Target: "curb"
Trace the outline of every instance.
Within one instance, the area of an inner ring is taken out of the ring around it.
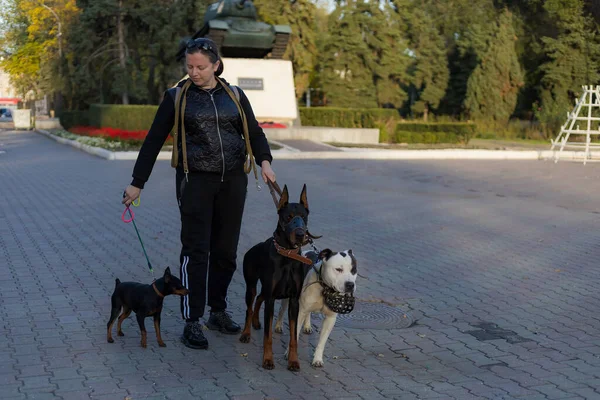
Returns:
[[[50,134],[48,131],[40,129],[34,129],[34,131],[39,133],[56,141],[62,144],[65,144],[74,147],[90,154],[92,154],[105,159],[111,160],[115,159],[115,153],[108,150],[80,143],[76,141],[63,138]]]
[[[291,152],[300,152],[300,150],[290,146],[278,141],[269,139],[269,142],[281,147],[285,150]]]
[[[511,150],[474,150],[454,149],[432,150],[384,150],[342,151],[302,152],[274,141],[275,144],[282,145],[283,149],[273,150],[272,154],[275,159],[287,160],[310,159],[360,159],[383,160],[546,160],[553,159],[559,151],[543,150],[525,150],[521,151]],[[137,151],[114,152],[104,149],[83,144],[78,142],[53,135],[43,129],[35,129],[35,131],[60,143],[72,146],[83,151],[108,160],[136,160],[138,155]],[[563,151],[560,155],[559,161],[583,161],[584,151]],[[171,152],[160,151],[157,160],[171,160]],[[591,152],[589,161],[600,160],[600,152]]]
[[[445,149],[443,150],[377,150],[330,152],[326,151],[322,152],[307,152],[293,153],[273,151],[273,156],[277,155],[277,159],[360,159],[383,160],[553,160],[559,151],[543,150],[475,150],[453,149]],[[563,151],[560,155],[559,161],[583,161],[584,152],[567,151]],[[600,159],[600,152],[591,152],[591,158]]]

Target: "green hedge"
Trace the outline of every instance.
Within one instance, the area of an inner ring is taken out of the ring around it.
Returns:
[[[423,143],[427,144],[450,143],[463,143],[463,140],[458,136],[452,133],[438,132],[417,132],[401,131],[399,130],[395,132],[394,140],[393,141],[397,143]]]
[[[89,121],[91,126],[104,128],[108,127],[134,131],[145,130],[149,130],[151,126],[158,108],[158,106],[148,105],[118,105],[112,104],[106,105],[98,104],[94,104],[90,106],[89,115]]]
[[[463,123],[459,122],[453,123],[436,123],[414,122],[401,122],[397,127],[398,130],[413,132],[443,132],[454,133],[458,135],[474,135],[476,131],[476,125],[473,123]]]
[[[89,126],[90,124],[88,111],[63,111],[59,118],[61,125],[67,130],[75,126]]]
[[[358,109],[344,108],[322,107],[313,107],[309,108],[303,107],[299,108],[302,126],[319,126],[332,127],[355,128],[376,128],[378,123],[381,123],[391,119],[399,119],[398,111],[394,109]]]
[[[92,104],[89,110],[83,111],[66,111],[61,114],[60,119],[61,124],[65,129],[69,129],[74,126],[91,126],[99,128],[104,128],[108,127],[134,131],[145,130],[149,130],[151,126],[158,107],[151,105],[122,105],[110,104],[106,105],[100,104]]]
[[[472,123],[436,123],[414,122],[401,122],[397,124],[393,141],[400,143],[468,143],[470,139],[474,137],[476,132],[476,125]]]

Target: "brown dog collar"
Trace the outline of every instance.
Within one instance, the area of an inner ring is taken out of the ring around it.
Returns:
[[[160,292],[156,286],[155,282],[153,282],[152,285],[152,287],[157,295],[161,298],[162,298],[166,297]]]
[[[292,249],[287,249],[283,247],[278,244],[275,238],[273,238],[273,242],[276,249],[279,254],[285,257],[293,259],[301,262],[307,265],[311,265],[313,264],[312,260],[307,257],[302,256],[300,253],[300,248]]]

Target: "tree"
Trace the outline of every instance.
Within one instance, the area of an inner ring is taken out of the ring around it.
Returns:
[[[414,63],[411,69],[411,82],[416,94],[415,103],[411,105],[412,111],[422,115],[426,122],[430,110],[437,109],[446,92],[449,79],[449,70],[445,43],[434,23],[432,18],[424,9],[416,8],[409,14],[408,21],[411,50],[414,54]]]
[[[557,33],[552,36],[546,36],[542,38],[543,48],[548,60],[538,68],[542,75],[542,84],[540,98],[541,106],[536,112],[538,119],[548,127],[552,129],[557,129],[563,121],[566,112],[572,110],[573,102],[580,92],[582,85],[596,85],[600,79],[600,45],[597,26],[589,15],[584,14],[584,0],[547,0],[544,7],[555,27]]]
[[[494,25],[488,22],[496,20],[497,13],[493,0],[480,0],[475,3],[471,0],[424,0],[421,7],[431,16],[434,24],[444,39],[444,43],[447,51],[448,66],[450,71],[450,75],[446,92],[439,105],[438,112],[456,117],[463,115],[468,82],[471,75],[478,64],[487,47],[490,38],[493,33]],[[413,7],[418,7],[413,3]]]
[[[62,92],[67,78],[66,74],[63,70],[66,52],[63,43],[62,33],[73,23],[79,12],[74,0],[10,0],[5,3],[6,11],[2,17],[4,24],[3,30],[5,34],[0,43],[5,49],[4,60],[0,65],[11,75],[11,80],[18,93],[23,97],[27,93],[32,93],[36,96],[40,96],[45,93]]]
[[[338,6],[329,18],[329,35],[323,50],[322,80],[329,104],[341,107],[392,107],[399,108],[407,97],[402,85],[406,85],[408,81],[406,69],[410,61],[406,53],[407,43],[404,37],[404,29],[402,21],[388,4],[381,8],[378,3],[362,0],[354,0]]]
[[[127,94],[127,101],[136,104],[157,104],[164,90],[179,80],[184,74],[182,67],[175,62],[175,55],[183,38],[192,36],[199,28],[208,1],[188,2],[175,2],[163,0],[133,0],[123,1],[120,5],[118,0],[79,0],[83,11],[79,23],[73,30],[70,39],[77,51],[72,63],[75,76],[73,80],[78,107],[84,108],[91,103],[98,102],[121,103],[125,102],[124,94]],[[123,51],[125,55],[125,69],[123,65]],[[119,40],[119,32],[122,32],[122,40]]]
[[[284,58],[292,61],[296,95],[299,98],[308,89],[311,72],[315,69],[317,52],[316,45],[318,28],[316,22],[317,8],[314,3],[308,0],[257,0],[253,2],[257,8],[260,18],[265,22],[271,24],[290,25],[292,32]]]
[[[407,90],[410,80],[408,71],[411,60],[408,52],[407,27],[404,20],[398,12],[397,6],[392,2],[385,2],[383,7],[379,7],[371,10],[371,18],[374,26],[365,24],[366,27],[371,29],[367,37],[369,46],[374,55],[373,65],[374,75],[374,80],[377,90],[377,101],[379,107],[394,108],[399,109],[408,97]],[[367,19],[369,14],[363,14],[363,18]]]
[[[489,44],[479,63],[469,78],[465,106],[468,116],[474,119],[491,119],[503,123],[507,123],[515,109],[519,89],[523,84],[523,73],[517,57],[515,46],[516,39],[513,23],[512,13],[506,9],[500,15],[493,35],[490,39]]]

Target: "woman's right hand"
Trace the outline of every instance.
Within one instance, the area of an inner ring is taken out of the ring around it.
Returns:
[[[134,202],[137,198],[138,199],[141,193],[141,189],[131,185],[129,185],[125,190],[124,196],[122,202],[124,204],[129,207],[133,201]]]

